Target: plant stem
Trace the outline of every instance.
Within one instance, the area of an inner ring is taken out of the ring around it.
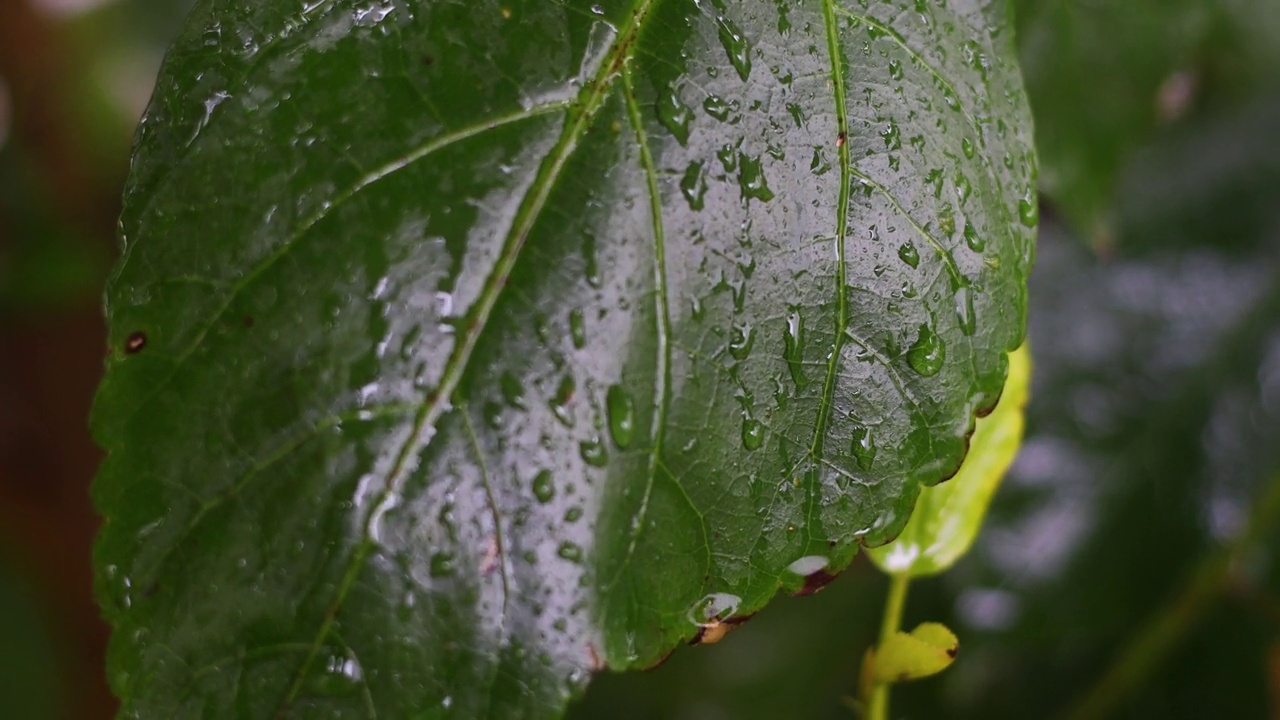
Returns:
[[[1110,715],[1119,701],[1148,677],[1175,647],[1184,634],[1192,628],[1207,608],[1222,595],[1230,581],[1233,567],[1242,554],[1264,537],[1280,515],[1280,475],[1270,479],[1255,503],[1245,526],[1230,544],[1206,556],[1195,569],[1181,592],[1148,621],[1123,650],[1104,675],[1067,717],[1071,720],[1093,720]]]
[[[882,621],[879,646],[883,647],[885,643],[899,631],[910,579],[909,573],[891,574],[887,599]],[[888,720],[888,711],[890,683],[881,683],[873,686],[868,706],[868,720]]]

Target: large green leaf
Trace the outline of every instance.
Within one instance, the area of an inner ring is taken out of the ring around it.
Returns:
[[[1029,125],[1003,3],[695,2],[691,0],[374,3],[201,2],[169,57],[141,132],[122,222],[126,251],[109,288],[110,356],[94,415],[95,435],[109,452],[94,490],[106,521],[97,550],[101,598],[113,626],[110,677],[130,716],[542,716],[555,714],[595,669],[649,666],[703,627],[753,614],[779,589],[812,591],[848,564],[860,544],[881,544],[902,528],[918,490],[956,472],[976,413],[994,404],[1022,334],[1035,213]]]

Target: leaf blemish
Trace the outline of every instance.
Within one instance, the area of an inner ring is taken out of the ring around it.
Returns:
[[[147,337],[145,333],[141,331],[135,331],[127,337],[124,347],[126,354],[135,354],[144,349],[147,343]]]

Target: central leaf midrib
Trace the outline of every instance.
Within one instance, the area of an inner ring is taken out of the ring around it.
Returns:
[[[568,127],[544,163],[544,168],[526,193],[506,238],[502,252],[471,314],[472,319],[446,364],[439,385],[427,398],[408,437],[399,450],[384,487],[364,522],[360,540],[306,657],[281,701],[277,714],[283,715],[297,696],[342,605],[372,547],[371,532],[372,522],[384,512],[387,501],[398,494],[406,461],[425,433],[433,430],[465,372],[472,354],[525,243],[562,172],[607,96],[609,88],[631,54],[638,34],[655,0],[638,0],[630,14],[628,22],[619,31],[592,81],[583,87],[576,107],[570,110]]]

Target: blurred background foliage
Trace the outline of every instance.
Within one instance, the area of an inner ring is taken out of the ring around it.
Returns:
[[[1105,708],[1111,717],[1280,717],[1280,490],[1280,122],[1280,14],[1271,0],[1017,0],[1019,40],[1041,156],[1042,222],[1037,269],[1032,279],[1030,336],[1037,365],[1026,442],[975,549],[951,573],[912,585],[904,624],[942,620],[961,636],[961,658],[944,675],[895,690],[894,718],[1052,718]],[[15,718],[107,718],[115,711],[101,672],[106,634],[92,600],[89,550],[96,524],[86,493],[98,458],[84,428],[104,349],[99,292],[116,250],[115,223],[131,138],[167,41],[181,22],[188,0],[10,0],[0,6],[0,708]],[[877,631],[886,580],[862,560],[815,597],[782,599],[717,645],[681,650],[653,672],[601,676],[570,715],[575,718],[850,718],[859,660]]]

